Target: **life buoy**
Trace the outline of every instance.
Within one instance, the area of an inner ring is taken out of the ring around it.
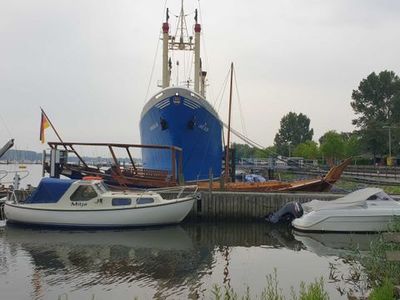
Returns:
[[[102,180],[102,177],[98,176],[85,176],[81,179],[86,180]]]

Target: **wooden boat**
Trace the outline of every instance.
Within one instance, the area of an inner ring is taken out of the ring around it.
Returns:
[[[348,158],[338,165],[331,168],[325,176],[317,178],[313,178],[289,182],[279,181],[255,182],[250,183],[244,182],[230,182],[226,183],[221,187],[221,182],[212,182],[212,185],[208,182],[203,182],[199,183],[199,188],[203,190],[207,189],[228,191],[249,192],[277,192],[300,191],[325,192],[330,190],[335,182],[339,180],[344,170],[351,162],[351,158]]]
[[[116,144],[90,143],[48,142],[49,146],[54,150],[61,146],[76,155],[81,164],[72,164],[65,161],[59,165],[60,174],[73,179],[81,179],[86,176],[95,176],[101,178],[105,183],[113,188],[155,188],[179,186],[181,177],[182,163],[182,151],[180,148],[171,146],[149,145]],[[325,176],[288,182],[282,181],[254,182],[255,183],[235,182],[227,182],[221,186],[220,181],[214,181],[211,186],[212,190],[220,190],[244,192],[260,192],[309,191],[320,192],[329,191],[334,183],[339,180],[344,170],[351,163],[351,158],[348,158],[339,165],[331,168]],[[154,149],[166,150],[171,152],[171,171],[147,169],[136,167],[129,150],[131,148],[142,148],[145,147],[150,147]],[[78,153],[75,148],[77,146],[99,146],[108,148],[113,158],[113,166],[106,171],[103,170],[98,167],[90,166]],[[121,148],[127,151],[131,162],[131,167],[124,167],[120,166],[114,152],[113,148]],[[201,190],[210,189],[210,184],[208,181],[196,182]],[[44,161],[44,169],[50,173],[51,167],[50,163]]]
[[[44,158],[43,165],[43,169],[53,177],[58,177],[61,175],[73,179],[81,179],[87,176],[93,176],[100,177],[107,185],[118,188],[154,188],[178,186],[182,171],[182,151],[179,147],[163,145],[148,145],[128,144],[106,143],[85,143],[63,142],[48,142],[52,152],[63,151],[65,156],[53,169],[58,170],[58,174],[52,174],[51,157],[49,161]],[[168,170],[164,170],[150,169],[136,166],[130,149],[152,149],[155,151],[159,151],[162,156],[169,157],[171,164]],[[76,147],[96,147],[105,148],[109,151],[112,158],[112,165],[105,169],[98,166],[91,165],[77,152]],[[121,166],[115,153],[115,150],[122,150],[127,153],[129,160],[129,166]],[[68,162],[68,154],[75,155],[80,164]]]
[[[174,224],[182,221],[193,207],[197,187],[193,186],[194,190],[191,194],[183,196],[183,192],[188,187],[181,187],[175,199],[166,200],[159,193],[152,191],[110,191],[101,180],[78,180],[47,178],[43,178],[38,187],[33,193],[19,197],[14,193],[10,199],[5,202],[4,212],[8,223],[20,223],[38,225],[76,227],[123,227]]]

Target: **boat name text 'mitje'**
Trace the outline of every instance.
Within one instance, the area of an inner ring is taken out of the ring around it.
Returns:
[[[194,14],[193,35],[190,36],[182,4],[175,35],[170,35],[169,12],[167,8],[166,21],[162,25],[162,42],[163,46],[162,67],[162,90],[148,100],[143,109],[140,122],[141,144],[147,144],[170,145],[180,147],[183,152],[183,176],[185,181],[203,180],[209,178],[210,170],[214,178],[220,177],[223,152],[222,139],[222,123],[216,111],[205,98],[205,78],[207,73],[203,71],[200,55],[200,44],[201,26],[198,22],[197,9]],[[153,149],[142,149],[143,168],[168,170],[171,168],[171,157]],[[179,61],[173,62],[174,55],[169,54],[177,51],[184,54],[184,62],[180,65],[185,65],[185,59],[188,53],[195,54],[186,59],[190,61],[190,71],[194,59],[194,82],[189,78],[185,79],[184,85],[180,86],[179,77]],[[174,64],[176,68],[176,85],[172,84],[171,76]]]

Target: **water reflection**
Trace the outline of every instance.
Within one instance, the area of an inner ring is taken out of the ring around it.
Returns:
[[[10,253],[15,253],[19,248],[29,253],[36,272],[46,277],[51,277],[51,284],[56,284],[77,279],[74,289],[77,289],[99,284],[106,285],[115,284],[119,282],[131,282],[136,281],[149,282],[160,281],[160,285],[167,289],[181,284],[189,279],[195,282],[200,278],[191,275],[201,274],[201,270],[208,267],[211,263],[212,258],[209,251],[204,252],[194,248],[191,239],[183,228],[178,226],[149,229],[109,231],[71,231],[30,229],[12,226],[6,229],[2,238],[9,245]]]
[[[369,251],[371,243],[379,238],[379,234],[357,233],[328,233],[306,232],[293,231],[294,238],[302,244],[304,248],[320,256],[345,256],[359,251],[362,252]]]
[[[222,269],[222,277],[216,278],[219,283],[231,286],[231,270],[232,260],[238,259],[238,252],[233,256],[231,250],[241,248],[261,249],[261,255],[267,255],[268,251],[283,249],[291,250],[287,255],[309,251],[321,256],[338,256],[345,251],[353,250],[356,243],[360,249],[366,249],[372,236],[366,235],[356,235],[351,239],[346,235],[293,233],[291,228],[284,226],[274,226],[262,223],[249,224],[227,223],[221,224],[197,223],[179,225],[146,229],[115,230],[105,231],[77,231],[38,229],[18,227],[8,227],[0,233],[0,241],[2,258],[0,262],[0,275],[8,276],[13,272],[17,273],[17,278],[21,277],[28,263],[31,269],[30,282],[30,297],[39,299],[53,290],[57,294],[96,289],[96,296],[103,291],[116,290],[124,288],[135,288],[135,293],[141,298],[147,298],[150,292],[151,298],[203,298],[214,282],[216,269]],[[265,257],[255,257],[254,260],[264,263]],[[0,289],[7,288],[7,283],[0,281]],[[248,276],[261,276],[256,273]],[[26,256],[27,260],[19,259]]]

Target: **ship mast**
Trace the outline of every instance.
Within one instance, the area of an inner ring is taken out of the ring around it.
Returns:
[[[169,12],[168,7],[166,13],[166,19],[162,26],[163,55],[162,68],[162,88],[166,88],[170,86],[172,64],[169,55],[169,50],[190,51],[194,51],[194,91],[201,94],[204,98],[205,94],[205,78],[207,73],[201,69],[202,67],[200,55],[200,42],[201,26],[198,22],[198,13],[196,8],[194,18],[195,22],[194,29],[194,42],[193,40],[193,36],[189,36],[187,28],[186,17],[183,4],[183,0],[181,0],[181,6],[180,13],[178,17],[178,25],[176,29],[175,35],[170,36],[169,33],[170,28],[169,25]]]
[[[167,7],[166,14],[166,22],[164,22],[162,26],[163,36],[163,51],[162,72],[162,88],[165,88],[169,86],[170,78],[170,74],[168,66],[169,66],[168,50],[169,40],[169,22],[168,24],[169,16],[169,11]]]
[[[194,52],[195,50],[195,60],[194,65],[195,63],[194,74],[194,89],[198,94],[199,90],[200,72],[201,72],[200,67],[201,62],[200,61],[200,40],[201,26],[197,21],[197,11],[196,9],[195,18],[195,29],[194,27],[195,33],[195,46]],[[202,91],[203,93],[203,88]]]
[[[229,106],[228,124],[227,137],[227,144],[225,152],[225,176],[224,181],[227,182],[229,181],[229,154],[230,144],[231,124],[231,114],[232,98],[232,94],[233,74],[234,67],[233,66],[233,62],[231,63],[230,78],[230,87]]]

